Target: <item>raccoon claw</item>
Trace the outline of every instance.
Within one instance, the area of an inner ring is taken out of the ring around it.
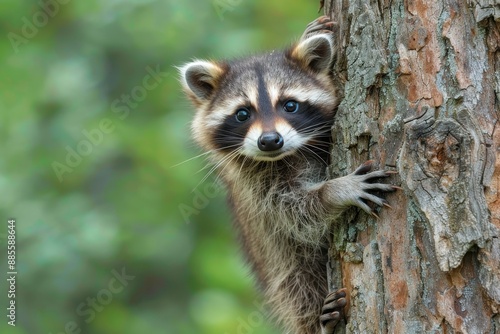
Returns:
[[[372,160],[368,160],[359,166],[353,173],[355,175],[365,175],[370,176],[365,180],[367,180],[379,177],[388,177],[392,175],[397,174],[397,171],[376,171],[369,173],[373,166],[374,161]]]
[[[319,319],[321,324],[322,334],[332,334],[335,327],[341,318],[343,310],[347,303],[346,296],[346,289],[341,289],[336,291],[329,294],[325,299]]]
[[[304,32],[300,40],[304,40],[312,35],[322,33],[331,33],[333,28],[335,24],[328,16],[321,16],[307,25],[305,32]]]
[[[383,206],[392,209],[392,208],[387,201],[372,193],[376,191],[391,192],[400,189],[399,187],[384,183],[374,182],[374,179],[388,177],[398,172],[393,171],[387,171],[381,170],[370,172],[373,166],[374,160],[369,160],[359,166],[351,175],[351,177],[356,178],[361,185],[356,204],[359,208],[378,219],[380,217],[370,208],[366,202],[371,202],[379,206]]]
[[[342,210],[349,206],[356,206],[378,219],[380,219],[369,204],[370,201],[377,206],[391,208],[388,202],[379,195],[378,192],[392,192],[401,188],[399,187],[378,181],[377,179],[389,177],[395,172],[381,170],[371,171],[374,162],[370,160],[362,164],[352,173],[346,176],[331,180],[327,182],[326,191],[322,193],[326,200],[326,206],[333,210]]]
[[[358,175],[363,175],[367,173],[372,169],[373,163],[375,161],[371,160],[368,160],[362,164],[355,170],[353,174]]]

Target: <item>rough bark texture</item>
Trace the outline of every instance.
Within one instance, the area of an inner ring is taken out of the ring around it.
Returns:
[[[332,177],[347,174],[363,161],[373,159],[383,168],[400,172],[392,181],[405,189],[387,197],[393,208],[379,211],[381,219],[377,221],[355,210],[349,211],[334,229],[329,270],[331,289],[343,286],[351,293],[345,328],[338,328],[338,333],[500,333],[500,153],[500,130],[497,124],[500,113],[500,0],[419,0],[413,1],[325,0],[325,13],[338,22],[336,37],[339,48],[335,70],[344,85],[344,99],[339,108],[333,130],[334,139]]]

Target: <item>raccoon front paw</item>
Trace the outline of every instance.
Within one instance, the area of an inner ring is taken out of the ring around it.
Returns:
[[[328,16],[320,16],[315,20],[308,24],[301,38],[301,40],[302,40],[306,39],[312,35],[316,34],[327,33],[331,33],[333,28],[335,24]]]
[[[322,334],[333,334],[335,327],[343,315],[343,310],[347,303],[346,296],[346,289],[340,289],[327,295],[325,299],[323,307],[319,319],[320,321]]]
[[[381,170],[370,172],[374,162],[370,160],[362,164],[352,173],[346,176],[328,181],[327,184],[327,197],[326,202],[334,209],[339,207],[342,208],[350,206],[357,206],[367,213],[379,218],[366,202],[368,201],[380,206],[391,207],[386,200],[374,194],[374,192],[391,192],[401,188],[388,184],[375,182],[375,179],[387,177],[397,172]]]

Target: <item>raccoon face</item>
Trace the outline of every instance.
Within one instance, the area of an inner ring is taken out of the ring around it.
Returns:
[[[185,91],[198,110],[192,123],[192,129],[195,140],[204,148],[211,151],[220,158],[229,154],[239,155],[259,161],[275,161],[296,153],[300,150],[313,153],[329,141],[329,133],[338,101],[329,73],[333,55],[333,47],[330,34],[317,34],[306,39],[288,50],[226,62],[193,61],[180,69],[182,83]]]

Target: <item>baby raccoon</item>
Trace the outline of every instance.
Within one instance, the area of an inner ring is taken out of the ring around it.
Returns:
[[[180,68],[181,80],[184,90],[197,109],[192,125],[193,137],[201,147],[209,152],[229,193],[229,199],[242,246],[262,288],[271,310],[288,333],[305,334],[332,334],[346,303],[346,293],[344,289],[328,294],[326,274],[328,235],[332,221],[350,206],[357,206],[367,212],[373,213],[365,201],[370,201],[378,205],[388,205],[384,200],[372,194],[373,191],[394,191],[394,186],[374,182],[376,178],[389,176],[389,172],[381,171],[370,172],[371,162],[364,163],[354,173],[335,179],[328,179],[326,172],[330,157],[331,129],[339,100],[330,72],[335,51],[332,39],[332,21],[325,16],[309,24],[300,41],[288,49],[231,61],[193,61]]]

